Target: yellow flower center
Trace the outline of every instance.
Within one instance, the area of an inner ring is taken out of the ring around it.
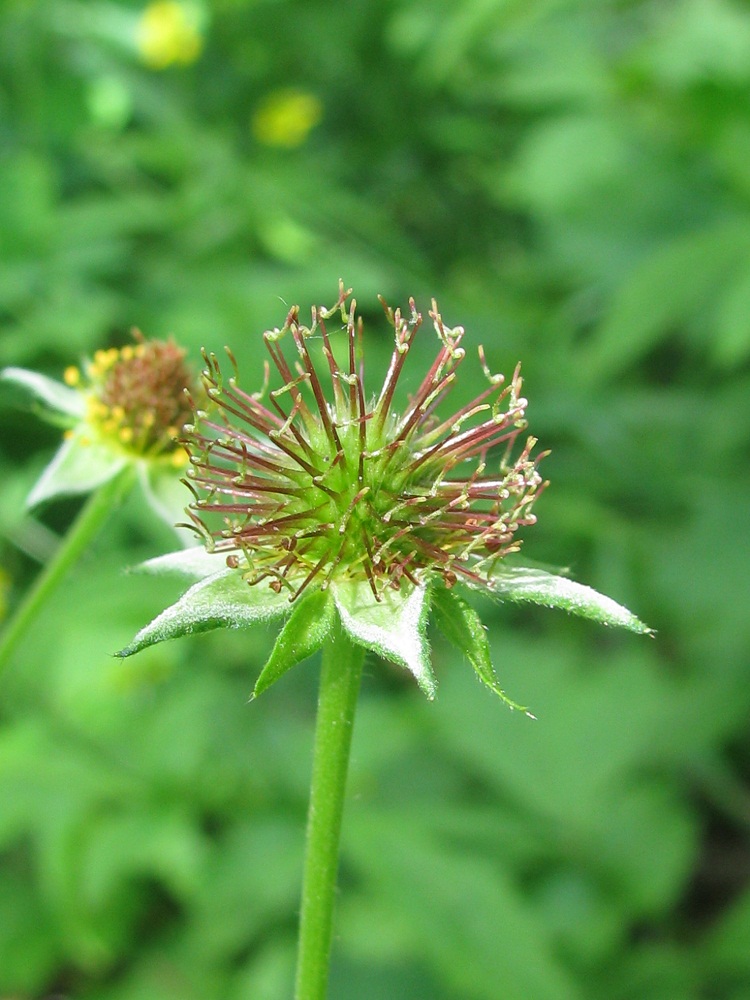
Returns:
[[[186,452],[175,440],[191,417],[192,411],[185,390],[194,386],[193,376],[184,359],[184,351],[171,341],[142,340],[134,345],[97,351],[85,370],[91,388],[87,396],[86,420],[100,438],[105,438],[128,451],[142,457],[166,458],[178,468],[186,462]],[[78,384],[81,376],[77,369],[67,371],[65,377],[67,384]]]

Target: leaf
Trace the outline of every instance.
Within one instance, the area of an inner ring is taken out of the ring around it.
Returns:
[[[27,506],[31,507],[58,496],[84,493],[89,492],[116,476],[125,466],[128,461],[124,454],[118,454],[115,450],[94,442],[83,443],[84,437],[81,431],[76,431],[72,437],[64,442],[31,491],[27,499]]]
[[[30,370],[14,367],[7,367],[0,372],[0,380],[12,383],[28,391],[34,400],[42,403],[56,414],[64,414],[77,420],[83,419],[85,412],[85,399],[82,393],[44,375]]]
[[[136,635],[131,643],[114,655],[125,657],[165,640],[224,627],[239,628],[289,614],[290,604],[286,593],[277,594],[269,588],[249,585],[237,570],[227,569],[194,585],[173,605],[167,609]]]
[[[746,261],[745,268],[720,301],[717,310],[717,324],[715,337],[711,339],[708,345],[719,364],[727,368],[741,364],[750,355],[750,268]]]
[[[375,652],[382,657],[410,670],[425,694],[431,699],[435,697],[436,683],[430,662],[425,630],[428,607],[426,586],[397,590],[388,589],[377,602],[367,581],[357,582],[348,581],[331,585],[343,627],[355,642]]]
[[[500,570],[491,580],[491,593],[504,600],[533,603],[552,608],[558,608],[605,625],[623,627],[640,634],[653,634],[653,631],[627,609],[610,598],[600,594],[590,587],[542,570],[519,566]]]
[[[334,625],[336,612],[334,603],[328,591],[317,591],[300,601],[296,602],[291,616],[278,636],[272,652],[257,681],[252,695],[253,699],[268,688],[288,670],[309,657],[319,650],[330,634]]]
[[[480,680],[503,700],[511,709],[518,709],[529,714],[526,709],[512,701],[500,687],[491,659],[490,648],[485,627],[476,611],[457,593],[444,587],[437,587],[432,592],[431,609],[435,616],[437,626],[452,645],[464,653],[469,660]]]
[[[744,218],[737,218],[680,237],[658,248],[638,266],[619,288],[608,315],[594,335],[588,350],[587,365],[593,375],[600,378],[616,372],[651,350],[673,327],[678,326],[715,297],[737,270],[737,261],[746,259],[750,248],[750,234]]]

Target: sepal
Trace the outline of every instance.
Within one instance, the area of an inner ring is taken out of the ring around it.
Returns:
[[[490,580],[490,593],[503,600],[534,603],[552,608],[558,608],[608,626],[622,627],[641,634],[653,634],[653,630],[641,621],[625,607],[585,585],[540,569],[519,566],[515,567],[501,567]]]
[[[192,547],[158,556],[132,567],[132,572],[139,572],[156,575],[171,574],[183,576],[198,581],[227,570],[226,554],[206,551],[201,545]]]
[[[214,574],[191,587],[175,604],[168,608],[137,634],[130,644],[115,655],[125,657],[164,640],[225,627],[239,628],[289,615],[290,609],[288,595],[283,592],[278,594],[269,588],[249,585],[238,571],[228,568],[223,572]]]
[[[435,623],[446,638],[453,646],[465,654],[480,680],[506,703],[512,709],[517,709],[530,715],[526,708],[512,701],[501,687],[493,666],[486,629],[477,612],[460,596],[453,590],[449,590],[444,587],[436,587],[432,593],[431,609],[435,616]]]
[[[150,507],[159,518],[171,526],[186,547],[192,546],[195,540],[195,532],[185,524],[185,510],[190,497],[180,476],[180,469],[169,462],[142,460],[138,463],[142,488]]]
[[[336,608],[330,592],[319,590],[296,602],[291,616],[278,636],[271,654],[256,683],[252,695],[253,700],[269,687],[291,668],[311,656],[321,648],[331,634],[336,620]]]
[[[342,626],[354,642],[411,671],[423,692],[431,699],[435,696],[436,682],[430,661],[429,649],[426,637],[426,621],[429,605],[427,589],[424,585],[407,587],[403,582],[399,591],[388,587],[377,601],[367,580],[337,582],[331,586]]]
[[[40,404],[53,421],[59,420],[59,415],[62,414],[70,418],[66,423],[71,424],[83,418],[85,414],[85,400],[82,393],[35,371],[14,367],[8,367],[0,371],[0,380],[14,384],[29,394],[35,403]]]
[[[94,442],[83,442],[81,432],[75,431],[70,438],[63,443],[31,491],[26,502],[29,508],[60,495],[72,495],[90,492],[116,476],[127,464],[127,458],[114,452],[109,448]]]

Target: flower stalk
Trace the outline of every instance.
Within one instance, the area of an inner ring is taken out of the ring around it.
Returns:
[[[135,483],[135,470],[127,465],[117,475],[100,486],[88,499],[54,554],[42,571],[0,635],[0,675],[4,671],[19,643],[47,600],[57,588],[69,570],[94,539],[112,512],[123,500]]]
[[[297,961],[295,1000],[326,1000],[341,830],[348,766],[356,705],[360,685],[364,653],[362,647],[355,646],[340,627],[336,627],[334,635],[326,642],[323,652],[313,756],[313,766],[308,813]]]

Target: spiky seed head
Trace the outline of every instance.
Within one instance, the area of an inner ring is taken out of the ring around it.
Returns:
[[[405,581],[417,585],[439,577],[448,588],[459,581],[483,588],[497,562],[520,547],[519,529],[535,522],[532,506],[544,486],[532,452],[537,441],[529,436],[517,447],[527,427],[520,369],[508,381],[490,372],[480,347],[479,357],[488,385],[474,400],[447,416],[438,415],[465,359],[463,327],[447,328],[433,299],[429,315],[439,342],[436,358],[404,408],[396,410],[398,381],[424,319],[411,299],[406,313],[382,303],[396,341],[387,374],[377,397],[368,397],[362,355],[362,327],[351,292],[342,286],[333,308],[313,308],[310,326],[301,324],[297,305],[289,311],[284,326],[263,334],[269,357],[262,391],[248,392],[240,386],[236,363],[228,351],[233,373],[227,378],[214,354],[205,354],[204,383],[210,406],[198,413],[183,442],[190,455],[189,479],[197,498],[190,508],[194,525],[210,549],[227,553],[227,564],[242,569],[248,584],[287,590],[292,601],[310,586],[325,588],[334,580],[366,579],[376,600]]]

